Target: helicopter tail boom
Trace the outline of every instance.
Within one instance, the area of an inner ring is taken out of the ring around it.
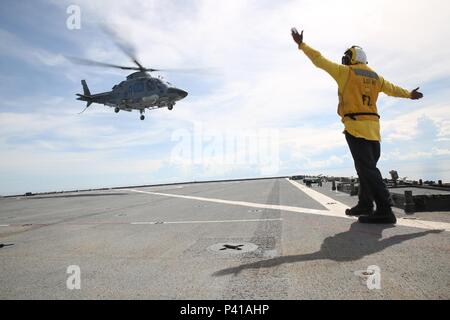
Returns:
[[[106,104],[110,98],[112,92],[104,92],[95,94],[91,94],[90,90],[89,89],[85,80],[82,80],[81,82],[83,89],[83,94],[75,94],[78,96],[77,100],[88,102],[85,108],[81,113],[82,113],[93,103]]]

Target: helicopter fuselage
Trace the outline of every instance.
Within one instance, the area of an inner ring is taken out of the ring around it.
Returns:
[[[86,83],[83,84],[84,94],[78,94],[78,100],[87,101],[88,104],[93,103],[101,104],[115,108],[115,112],[122,110],[128,111],[139,110],[141,114],[145,112],[145,109],[153,109],[166,107],[171,111],[176,102],[184,98],[189,94],[186,91],[176,88],[159,78],[155,78],[146,72],[136,72],[129,75],[126,80],[113,87],[112,91],[95,94],[90,94],[89,90]]]

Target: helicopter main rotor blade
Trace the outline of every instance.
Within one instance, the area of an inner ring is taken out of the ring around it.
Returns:
[[[209,74],[209,75],[218,73],[216,68],[166,68],[168,69],[165,68],[157,70],[156,71],[170,72],[177,73],[196,74]]]
[[[97,61],[81,58],[67,56],[68,59],[75,63],[82,65],[105,67],[116,68],[124,70],[141,70],[141,69],[137,67],[133,67],[123,66],[112,64]]]
[[[213,74],[210,67],[209,69],[201,68],[190,68],[162,69],[146,68],[137,60],[136,55],[136,51],[133,45],[132,45],[121,37],[118,33],[108,26],[103,24],[99,26],[105,34],[106,33],[112,40],[115,44],[123,53],[127,55],[136,66],[124,66],[91,60],[82,58],[72,57],[66,57],[74,62],[78,64],[93,66],[106,67],[115,68],[125,70],[134,70],[144,72],[155,72],[159,71],[168,72],[184,73],[199,74]]]
[[[168,68],[160,69],[148,68],[142,67],[124,66],[107,63],[97,61],[93,60],[75,57],[69,56],[65,57],[77,64],[83,65],[114,68],[125,70],[133,70],[151,72],[163,71],[164,72],[187,73],[197,73],[195,74],[203,73],[210,74],[212,69],[200,68]]]
[[[93,60],[75,57],[70,56],[66,56],[68,59],[77,64],[84,65],[92,66],[107,67],[120,69],[125,70],[133,70],[151,72],[160,71],[164,71],[160,69],[146,68],[133,67],[127,66],[123,66],[112,64],[97,61]]]
[[[139,67],[135,70],[148,71],[153,71],[152,69],[148,69],[146,68],[138,61],[136,53],[135,47],[121,37],[120,38],[119,34],[114,31],[109,27],[105,25],[100,26],[105,34],[106,33],[113,41],[120,50],[130,58],[132,62],[136,64]]]

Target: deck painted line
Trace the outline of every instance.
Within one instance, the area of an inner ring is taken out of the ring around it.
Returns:
[[[345,218],[350,218],[345,215],[345,210],[350,207],[334,199],[314,190],[299,183],[289,179],[285,179],[306,194],[326,208],[331,211],[338,216]]]
[[[175,221],[165,222],[167,221],[161,222],[133,222],[130,224],[135,225],[146,225],[167,224],[198,224],[219,223],[232,223],[253,222],[269,222],[280,221],[284,220],[280,218],[278,219],[259,219],[237,220],[222,220],[200,221]]]
[[[286,179],[292,184],[308,195],[316,201],[331,211],[335,212],[339,216],[346,218],[356,219],[356,218],[345,216],[345,210],[349,207],[336,200],[329,197],[321,193],[292,180]],[[430,221],[418,220],[413,220],[401,218],[397,218],[397,224],[395,225],[401,226],[417,228],[421,229],[434,230],[444,230],[450,233],[450,223]],[[329,204],[334,203],[333,206]]]
[[[7,224],[3,225],[0,225],[0,227],[9,227],[11,225],[5,225]]]
[[[325,210],[321,210],[305,208],[288,206],[253,203],[249,202],[237,201],[224,200],[220,199],[199,197],[181,195],[161,193],[157,192],[144,191],[135,189],[126,189],[126,191],[131,191],[131,192],[162,196],[177,198],[193,200],[225,204],[256,208],[262,209],[279,210],[300,213],[304,213],[311,214],[320,215],[339,216],[331,211]]]
[[[450,232],[450,223],[439,222],[433,221],[417,220],[413,220],[401,218],[397,218],[397,225],[401,226],[417,228],[421,229],[434,230],[443,230],[449,232]]]
[[[332,198],[331,198],[312,189],[302,185],[297,182],[286,179],[292,184],[329,210],[319,210],[288,206],[263,204],[239,201],[234,201],[211,198],[189,196],[146,191],[134,189],[124,189],[124,191],[169,197],[193,200],[225,204],[249,207],[264,209],[277,210],[292,212],[336,217],[353,220],[358,220],[354,217],[349,217],[345,215],[345,210],[350,207]],[[446,223],[420,220],[413,220],[398,218],[397,225],[402,226],[430,230],[444,230],[450,232],[450,223]]]
[[[159,222],[132,222],[129,224],[134,225],[155,225]]]

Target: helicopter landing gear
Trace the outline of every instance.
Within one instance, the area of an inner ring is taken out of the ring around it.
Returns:
[[[144,113],[143,115],[144,111],[145,110],[140,110],[141,116],[140,115],[140,120],[144,120],[145,118]]]
[[[117,113],[121,110],[117,107],[114,109],[115,113]]]
[[[172,110],[173,109],[173,105],[168,105],[168,110]]]

